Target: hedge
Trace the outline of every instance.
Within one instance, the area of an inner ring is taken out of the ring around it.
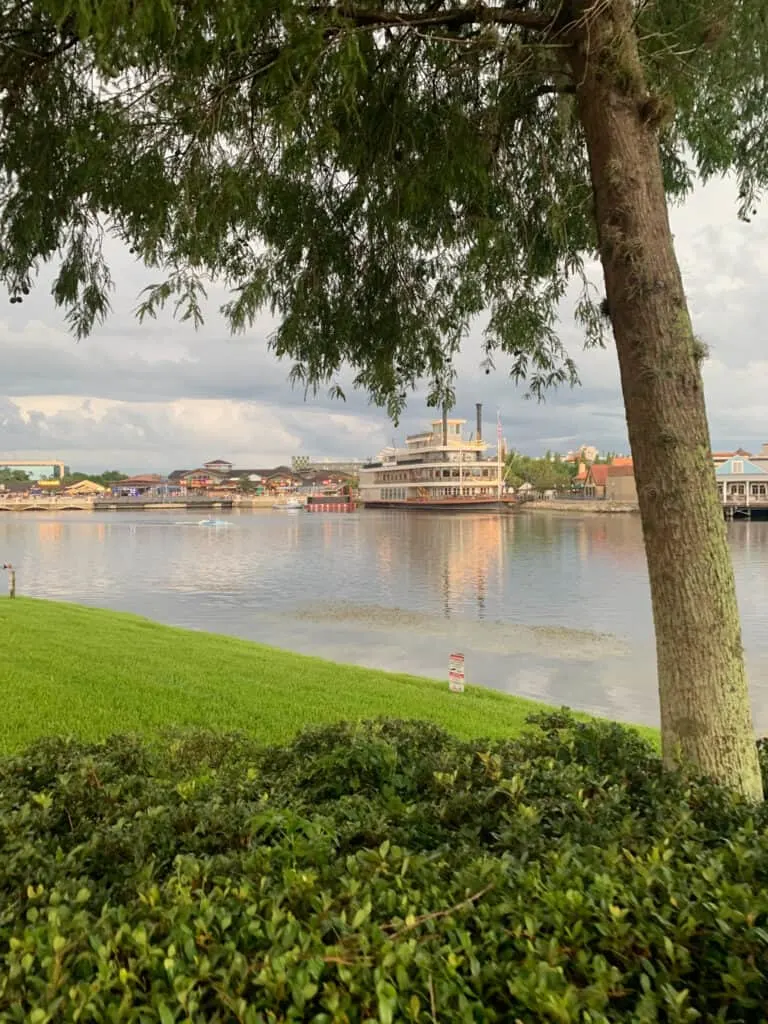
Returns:
[[[0,765],[0,1020],[27,1022],[328,1022],[605,1022],[765,1021],[768,1002],[768,837],[766,813],[697,779],[663,773],[654,751],[633,732],[607,723],[578,724],[566,714],[541,716],[530,733],[512,742],[462,743],[429,724],[393,721],[334,726],[303,734],[289,746],[264,750],[245,737],[192,733],[154,747],[124,736],[96,745],[49,739]]]

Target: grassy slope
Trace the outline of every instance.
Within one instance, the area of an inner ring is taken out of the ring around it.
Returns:
[[[527,714],[543,707],[537,703],[470,686],[463,696],[449,693],[446,683],[337,664],[226,637],[165,627],[135,616],[72,605],[21,598],[0,601],[0,627],[4,639],[0,670],[0,751],[16,750],[41,735],[66,733],[93,740],[118,732],[154,733],[168,726],[198,726],[249,731],[267,742],[284,741],[305,725],[383,715],[430,719],[461,736],[507,737],[520,729]]]

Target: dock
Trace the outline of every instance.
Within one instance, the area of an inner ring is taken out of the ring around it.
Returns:
[[[52,497],[0,499],[0,512],[17,512],[112,511],[162,510],[175,509],[179,510],[232,509],[234,502],[233,498],[182,497],[177,498],[128,497],[70,498],[63,496]]]
[[[729,521],[744,520],[768,520],[768,500],[760,499],[745,500],[742,495],[737,498],[730,498],[722,503],[725,519]]]
[[[62,498],[56,499],[0,499],[0,512],[16,513],[21,512],[66,511],[89,511],[93,509],[93,502],[87,499],[66,499]]]
[[[155,497],[108,497],[96,498],[92,504],[93,511],[150,510],[176,509],[199,510],[205,509],[232,510],[234,503],[234,498],[210,498],[193,496],[156,498]]]

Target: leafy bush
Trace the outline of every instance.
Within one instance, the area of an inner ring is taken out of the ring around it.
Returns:
[[[655,753],[634,733],[607,723],[578,724],[566,714],[538,717],[535,730],[519,740],[492,744],[460,742],[428,724],[392,721],[335,726],[304,734],[288,747],[263,750],[244,737],[201,733],[175,736],[160,748],[121,736],[96,746],[51,739],[0,763],[0,1013],[2,1021],[249,1022],[602,1022],[764,1021],[768,995],[768,838],[766,814],[700,781],[663,773]]]

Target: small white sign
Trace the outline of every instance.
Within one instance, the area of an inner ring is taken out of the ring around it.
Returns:
[[[449,687],[451,692],[459,693],[464,692],[465,674],[465,663],[464,655],[460,653],[452,653],[449,658]]]

